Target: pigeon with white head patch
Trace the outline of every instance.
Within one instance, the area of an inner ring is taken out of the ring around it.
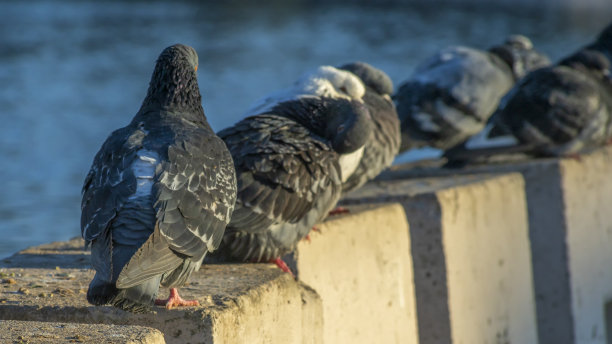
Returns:
[[[306,237],[313,226],[327,216],[328,212],[335,206],[342,193],[342,184],[356,167],[343,162],[343,158],[363,148],[372,130],[372,121],[367,109],[362,103],[342,98],[304,97],[299,99],[279,103],[270,110],[244,119],[233,126],[218,132],[219,136],[225,141],[234,159],[238,183],[238,196],[235,209],[218,254],[223,259],[258,262],[275,261],[283,270],[289,271],[279,257],[294,250],[298,241]]]

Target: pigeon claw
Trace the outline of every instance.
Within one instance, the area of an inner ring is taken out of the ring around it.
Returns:
[[[274,263],[275,264],[283,271],[289,274],[294,278],[296,277],[284,261],[279,257],[278,258],[272,259],[271,258],[270,263]]]
[[[199,302],[196,300],[184,300],[179,296],[177,288],[170,288],[170,294],[167,300],[163,300],[159,299],[155,300],[155,305],[160,305],[165,306],[166,309],[170,309],[178,307],[191,306],[199,306]]]

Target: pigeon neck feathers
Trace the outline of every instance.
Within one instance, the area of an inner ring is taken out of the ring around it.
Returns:
[[[499,58],[509,67],[516,82],[532,70],[550,65],[550,60],[544,55],[534,50],[533,45],[530,39],[521,35],[510,35],[503,44],[494,46],[488,50],[490,53]]]
[[[198,86],[196,72],[198,64],[198,57],[194,50],[190,47],[179,44],[166,48],[161,54],[158,59],[150,82],[148,91],[141,107],[140,113],[144,113],[148,110],[165,110],[168,114],[179,113],[182,118],[197,123],[207,123],[205,115],[201,105],[201,97]]]

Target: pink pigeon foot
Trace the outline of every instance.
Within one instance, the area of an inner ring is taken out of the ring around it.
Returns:
[[[340,206],[337,207],[329,212],[328,215],[328,216],[332,216],[337,215],[350,213],[350,210],[344,207]]]
[[[167,300],[163,300],[159,299],[155,300],[155,305],[165,305],[166,309],[170,309],[183,306],[199,306],[199,302],[196,300],[184,300],[179,296],[177,288],[170,288],[170,294]]]
[[[274,263],[283,271],[290,274],[294,279],[296,277],[286,264],[279,256],[278,258],[272,259],[271,258],[270,263]]]

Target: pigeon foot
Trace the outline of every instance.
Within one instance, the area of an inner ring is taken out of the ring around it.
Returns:
[[[184,300],[179,296],[177,288],[170,288],[170,294],[167,300],[163,300],[159,299],[155,300],[155,305],[165,305],[166,309],[170,309],[183,306],[199,306],[199,302],[196,300]]]
[[[271,258],[270,263],[274,263],[275,264],[283,271],[289,274],[294,278],[295,278],[295,276],[284,261],[279,257],[278,258],[272,259]]]

